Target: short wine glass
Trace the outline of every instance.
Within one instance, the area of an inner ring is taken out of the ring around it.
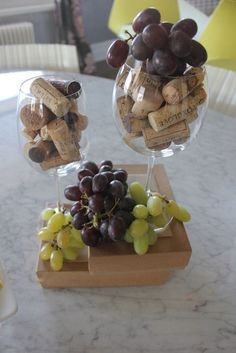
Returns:
[[[128,57],[127,61],[120,69],[117,75],[113,91],[113,113],[116,125],[122,139],[130,148],[139,153],[148,157],[148,165],[146,179],[146,191],[150,194],[155,191],[152,185],[152,180],[153,168],[155,164],[160,157],[168,157],[185,150],[192,142],[196,137],[203,123],[206,114],[208,103],[208,91],[206,75],[206,71],[204,67],[189,67],[184,75],[172,77],[164,77],[147,73],[143,66],[142,62],[134,60],[134,57]]]
[[[22,83],[19,92],[17,106],[17,127],[20,150],[31,167],[40,172],[45,173],[55,178],[57,190],[57,203],[60,207],[61,203],[60,190],[60,178],[79,169],[81,163],[85,158],[89,148],[89,144],[85,129],[88,124],[88,120],[85,110],[85,96],[84,89],[81,83],[72,77],[46,75],[44,76],[30,78]]]

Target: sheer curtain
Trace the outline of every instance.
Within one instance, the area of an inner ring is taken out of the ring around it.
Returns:
[[[95,64],[93,55],[89,44],[86,39],[84,30],[82,13],[80,0],[55,0],[55,12],[58,29],[59,42],[66,44],[72,44],[76,46],[79,59],[80,69],[81,72],[87,74],[93,74],[95,71]]]

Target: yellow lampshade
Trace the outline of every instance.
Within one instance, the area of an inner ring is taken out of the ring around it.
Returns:
[[[206,27],[201,37],[200,38],[200,42],[206,47],[208,54],[208,59],[207,64],[227,69],[236,71],[236,0],[221,0],[219,4],[212,14]]]
[[[132,28],[131,24],[134,17],[142,10],[149,7],[153,7],[159,10],[161,14],[161,21],[175,22],[179,20],[179,15],[178,0],[114,0],[112,8],[110,14],[108,22],[108,26],[110,30],[120,37],[124,37],[124,33],[127,29],[132,32]]]

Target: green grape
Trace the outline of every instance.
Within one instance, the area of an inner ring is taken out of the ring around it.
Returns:
[[[142,219],[146,219],[148,216],[148,210],[146,206],[142,205],[138,204],[140,205],[136,205],[133,209],[133,214],[135,218]]]
[[[161,214],[157,216],[153,216],[149,218],[149,223],[153,224],[160,228],[164,227],[167,223],[168,221],[165,214],[163,213],[161,213]]]
[[[156,243],[158,236],[155,232],[150,226],[147,233],[148,239],[148,244],[150,245],[154,245]]]
[[[50,257],[50,262],[51,268],[55,271],[60,271],[62,269],[63,265],[63,255],[62,250],[58,249],[57,250],[53,250]]]
[[[178,217],[176,217],[179,221],[183,222],[187,222],[191,219],[191,215],[190,214],[183,206],[179,205],[178,204],[179,210]]]
[[[70,239],[70,229],[71,228],[67,227],[62,229],[58,232],[57,237],[57,244],[60,248],[64,249],[64,248],[68,247]]]
[[[67,225],[72,222],[73,218],[69,212],[68,212],[64,214],[65,218],[64,226],[65,225]]]
[[[61,212],[57,212],[52,216],[48,222],[47,227],[49,231],[53,232],[57,232],[61,229],[64,224],[65,220],[65,217],[63,213]]]
[[[71,236],[78,241],[83,242],[82,239],[81,235],[81,231],[76,229],[73,227],[71,229]]]
[[[129,228],[130,233],[133,238],[143,237],[148,230],[148,226],[149,228],[147,221],[146,221],[142,219],[135,219],[131,224]]]
[[[148,197],[146,192],[143,187],[141,183],[137,182],[132,182],[129,186],[129,192],[131,196],[136,202],[137,204],[141,204],[146,206]]]
[[[73,247],[67,247],[66,249],[62,249],[63,254],[64,258],[64,259],[72,261],[76,260],[78,256],[78,249]]]
[[[130,233],[128,229],[127,229],[125,234],[124,239],[127,243],[133,243],[134,240]]]
[[[42,220],[48,222],[50,218],[51,218],[54,213],[55,215],[55,210],[52,208],[46,208],[41,212],[41,216]]]
[[[40,229],[37,235],[38,239],[42,241],[51,241],[55,238],[55,234],[51,232],[46,228],[48,227],[44,227]]]
[[[162,199],[158,196],[150,196],[147,202],[147,207],[150,214],[150,215],[155,216],[161,215],[163,207]]]
[[[144,234],[146,235],[136,238],[134,238],[134,248],[135,252],[139,255],[143,255],[148,251],[149,245],[149,240],[147,234]]]
[[[44,244],[40,250],[40,251],[39,255],[40,259],[44,261],[49,260],[51,255],[54,250],[53,246],[49,243],[45,243],[47,244]]]
[[[85,245],[83,242],[83,241],[78,240],[73,237],[71,237],[69,242],[68,247],[74,247],[78,249],[82,249]]]
[[[171,216],[175,217],[177,220],[179,216],[179,211],[180,211],[179,207],[175,200],[169,200],[169,202],[167,203],[165,208],[167,213]]]

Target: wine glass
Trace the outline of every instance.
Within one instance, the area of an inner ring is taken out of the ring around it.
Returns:
[[[17,105],[17,123],[18,137],[20,149],[29,165],[36,170],[40,172],[45,173],[55,178],[57,189],[57,199],[59,209],[61,204],[60,193],[60,178],[68,174],[77,170],[86,156],[89,148],[89,144],[85,130],[88,124],[88,119],[85,113],[85,96],[82,84],[71,77],[46,75],[31,78],[23,82],[20,87]]]
[[[130,56],[125,63],[120,69],[117,75],[113,91],[113,114],[117,128],[124,142],[133,150],[148,157],[148,165],[146,179],[146,191],[150,194],[154,191],[152,185],[152,180],[153,168],[158,158],[171,156],[178,152],[183,151],[196,137],[203,123],[207,108],[208,102],[208,93],[206,75],[206,71],[204,67],[188,67],[184,75],[168,77],[160,76],[148,73],[145,69],[144,64]]]

